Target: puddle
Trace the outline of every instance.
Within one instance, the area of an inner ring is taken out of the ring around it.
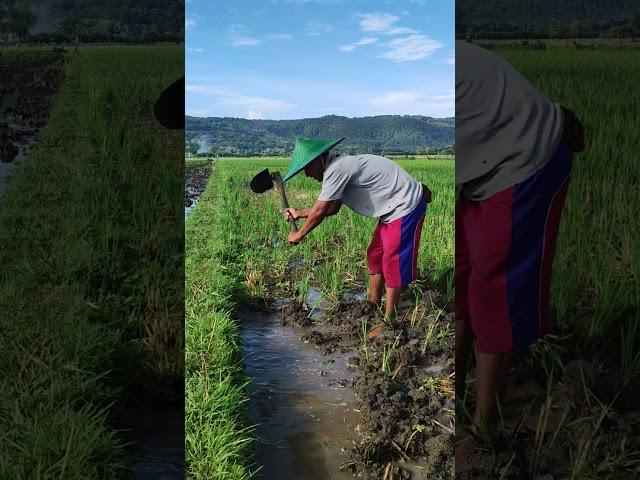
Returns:
[[[125,406],[120,420],[121,424],[126,426],[124,434],[126,440],[133,443],[128,450],[127,467],[132,480],[183,480],[185,475],[184,468],[184,405],[178,405],[171,406],[159,405],[153,401],[138,397],[129,400]]]
[[[8,181],[30,149],[36,143],[39,132],[45,124],[56,92],[64,76],[64,71],[59,57],[49,52],[43,51],[0,56],[0,202],[4,195]]]
[[[342,452],[353,446],[356,437],[355,428],[359,414],[353,410],[353,392],[351,385],[356,374],[347,370],[348,355],[342,354],[322,355],[320,351],[300,340],[301,330],[282,325],[279,317],[275,314],[245,311],[240,313],[241,334],[246,374],[253,379],[248,388],[250,399],[248,411],[250,422],[257,425],[255,435],[259,439],[254,446],[255,463],[262,467],[256,478],[287,480],[345,480],[354,478],[350,472],[340,471],[340,465],[346,460]]]
[[[185,219],[195,207],[201,195],[205,190],[210,173],[210,165],[191,166],[187,165],[185,167]]]
[[[342,296],[342,300],[347,301],[361,301],[366,299],[367,298],[366,293],[366,291],[362,290],[364,291],[352,292],[348,292],[343,294]]]

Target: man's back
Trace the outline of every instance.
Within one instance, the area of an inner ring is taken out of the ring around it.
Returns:
[[[555,152],[562,136],[563,124],[561,107],[546,98],[510,64],[487,50],[463,41],[456,41],[456,183],[463,188],[466,197],[473,200],[480,200],[522,181],[528,178],[545,165]]]
[[[367,154],[360,155],[342,155],[330,157],[323,179],[322,191],[318,200],[334,200],[339,199],[350,208],[358,213],[369,217],[380,218],[384,222],[390,222],[411,212],[418,204],[422,196],[422,186],[394,161],[377,155]]]

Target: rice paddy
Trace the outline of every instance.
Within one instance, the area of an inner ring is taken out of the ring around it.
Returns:
[[[348,293],[362,293],[367,286],[366,249],[377,220],[359,216],[344,206],[337,216],[328,218],[297,246],[288,245],[286,238],[289,228],[283,217],[279,196],[275,190],[256,195],[248,189],[251,178],[263,168],[284,172],[290,160],[278,158],[223,159],[212,159],[212,174],[207,188],[186,220],[186,385],[186,459],[189,478],[248,479],[258,467],[248,457],[253,436],[245,414],[248,398],[243,388],[248,380],[243,373],[238,323],[231,318],[239,305],[262,308],[276,298],[305,299],[311,290],[319,292],[324,300],[335,303]],[[428,160],[420,158],[398,162],[416,178],[430,186],[434,196],[425,220],[419,259],[420,281],[413,290],[442,289],[450,298],[453,294],[454,203],[453,161],[449,160]],[[306,208],[312,205],[320,191],[320,183],[300,175],[286,183],[288,201],[293,208]],[[380,343],[380,365],[376,368],[384,377],[392,366],[396,374],[399,368],[396,359],[391,359],[398,347],[391,339],[390,345]]]
[[[126,440],[116,426],[125,393],[134,389],[179,398],[182,394],[182,221],[182,132],[170,133],[158,125],[152,117],[152,106],[159,93],[183,71],[182,47],[83,47],[65,60],[65,76],[39,140],[10,178],[0,206],[0,322],[2,381],[0,385],[0,478],[64,478],[121,479],[128,467]],[[16,48],[3,51],[1,62],[13,55],[30,55],[30,48]]]

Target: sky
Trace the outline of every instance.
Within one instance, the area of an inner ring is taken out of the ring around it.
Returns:
[[[313,118],[331,114],[353,117],[393,114],[445,117],[454,116],[454,18],[455,0],[186,0],[186,114],[193,116],[233,117],[255,119],[288,119]]]

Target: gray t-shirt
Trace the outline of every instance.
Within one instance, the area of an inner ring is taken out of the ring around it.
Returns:
[[[530,177],[543,167],[552,157],[562,137],[563,123],[561,107],[546,98],[510,64],[487,50],[463,41],[456,41],[456,192],[462,191],[466,198],[473,200],[481,200],[523,181]]]
[[[418,204],[422,196],[422,185],[414,179],[395,162],[384,157],[370,154],[363,154],[354,156],[342,155],[337,156],[333,155],[329,158],[327,167],[323,176],[322,189],[318,199],[323,201],[340,200],[351,209],[360,214],[368,217],[379,218],[384,223],[388,223],[410,213]]]

